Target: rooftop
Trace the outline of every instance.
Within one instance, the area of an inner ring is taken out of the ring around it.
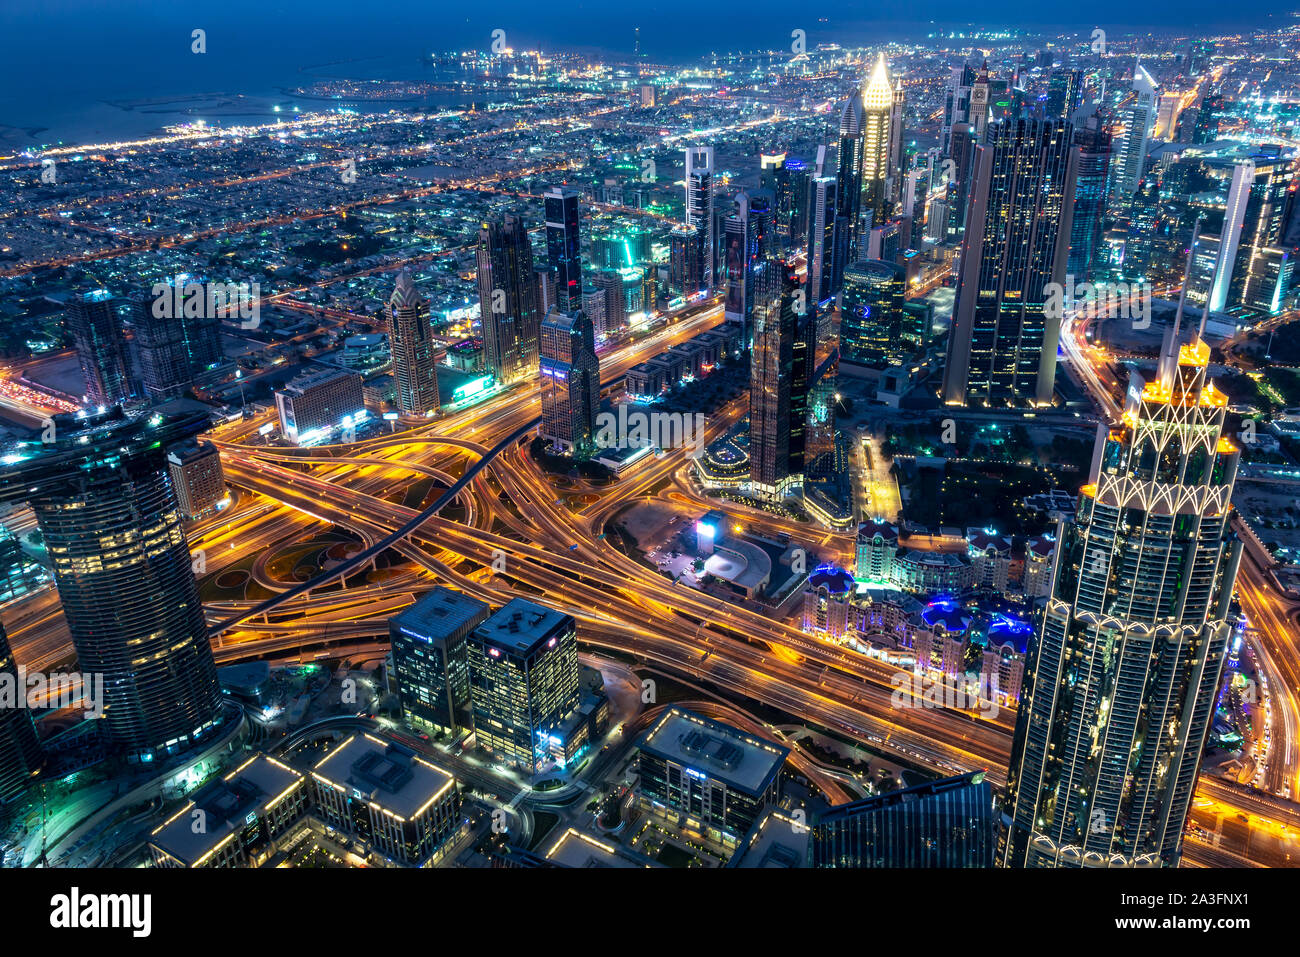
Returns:
[[[483,602],[448,588],[437,586],[425,593],[411,606],[392,619],[392,623],[405,633],[427,641],[432,638],[456,634],[466,627],[479,623],[487,617],[489,606]]]
[[[761,794],[775,778],[789,753],[789,749],[730,726],[676,707],[670,707],[641,738],[639,746],[642,751],[676,762],[753,796]]]
[[[474,634],[482,640],[519,655],[526,655],[540,643],[550,638],[573,620],[569,615],[521,598],[515,598],[475,629]]]
[[[451,774],[419,757],[404,747],[368,734],[356,734],[339,745],[316,765],[313,774],[318,779],[356,797],[366,800],[405,821],[416,818],[455,785]]]

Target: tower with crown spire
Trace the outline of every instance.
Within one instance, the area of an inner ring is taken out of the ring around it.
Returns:
[[[420,295],[409,268],[404,268],[397,278],[393,292],[385,306],[394,379],[396,384],[396,404],[403,415],[424,417],[436,413],[440,407],[436,368],[437,354],[430,321],[428,300]]]
[[[1103,435],[1088,484],[1081,490],[1076,517],[1062,527],[1052,588],[1039,633],[1030,648],[1008,779],[1007,822],[999,857],[1008,866],[1083,867],[1173,867],[1179,862],[1184,830],[1234,623],[1230,604],[1242,546],[1228,525],[1240,450],[1224,433],[1228,399],[1207,377],[1210,350],[1200,330],[1189,344],[1179,345],[1182,302],[1154,380],[1131,392],[1120,422]]]

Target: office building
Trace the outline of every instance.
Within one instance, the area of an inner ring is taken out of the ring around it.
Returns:
[[[749,445],[751,490],[761,497],[782,498],[800,478],[790,474],[790,434],[795,342],[802,318],[795,313],[795,295],[799,279],[785,262],[769,259],[755,267],[755,298],[750,382]]]
[[[480,228],[477,252],[477,276],[485,366],[499,385],[508,385],[531,380],[537,366],[541,314],[538,309],[531,242],[527,228],[519,216],[507,214],[502,221],[486,223]]]
[[[899,362],[911,353],[910,343],[902,338],[906,284],[906,271],[904,267],[880,260],[866,260],[846,268],[843,293],[841,299],[840,356],[843,361],[878,368]]]
[[[404,268],[396,280],[394,291],[385,306],[396,396],[396,407],[402,415],[422,417],[438,413],[440,405],[436,367],[439,354],[429,318],[429,303],[417,290],[412,273]]]
[[[357,733],[332,749],[312,770],[311,779],[314,813],[323,823],[365,842],[373,861],[397,867],[431,868],[443,862],[465,828],[460,815],[461,801],[454,776],[402,746],[369,733]]]
[[[562,186],[549,188],[544,195],[545,221],[548,264],[553,286],[555,308],[562,313],[576,312],[581,309],[582,273],[579,202],[581,194],[576,188]]]
[[[1074,131],[1074,140],[1078,153],[1074,211],[1072,217],[1067,275],[1078,277],[1079,281],[1091,281],[1103,257],[1105,215],[1112,146],[1110,132],[1095,108],[1077,119]]]
[[[306,372],[292,379],[281,389],[274,392],[281,433],[288,441],[300,445],[312,445],[327,440],[339,430],[344,441],[348,441],[346,433],[367,417],[361,376],[339,368],[322,368]]]
[[[165,449],[209,428],[206,412],[145,415],[111,411],[82,417],[55,415],[56,441],[18,443],[0,480],[0,502],[26,501],[33,509],[53,567],[56,586],[82,673],[103,675],[105,714],[109,739],[132,760],[147,762],[209,740],[218,726],[221,701],[207,630],[179,508],[168,475]]]
[[[724,304],[724,315],[728,321],[740,324],[743,339],[747,337],[753,306],[755,267],[772,253],[776,244],[773,217],[769,197],[762,193],[751,195],[743,191],[737,195],[735,212],[726,219],[724,245],[724,261],[727,286]]]
[[[734,851],[768,809],[778,802],[781,792],[780,772],[790,750],[733,726],[673,706],[666,709],[638,741],[639,761],[638,801],[642,809],[691,837],[695,837],[716,848]]]
[[[309,789],[303,774],[265,753],[258,753],[194,793],[173,815],[152,831],[147,844],[154,867],[178,869],[211,868],[244,868],[261,866],[273,855],[308,812],[310,804]]]
[[[1049,79],[1047,99],[1045,105],[1046,115],[1051,118],[1071,119],[1081,105],[1083,92],[1083,71],[1063,68],[1053,69]]]
[[[158,299],[146,299],[137,303],[133,316],[135,342],[145,394],[154,402],[163,402],[183,397],[203,374],[220,367],[225,361],[220,335],[221,319],[218,309],[205,302],[202,309],[154,309]],[[178,303],[181,299],[183,291],[167,284],[161,295]]]
[[[191,521],[216,511],[222,504],[228,500],[219,450],[211,443],[191,439],[173,445],[167,451],[167,464],[170,477],[182,515]]]
[[[819,816],[811,828],[810,865],[816,868],[992,868],[997,841],[992,788],[982,770],[884,793],[833,807]]]
[[[425,593],[411,606],[390,620],[391,674],[396,684],[404,718],[410,724],[434,733],[457,731],[471,726],[470,690],[466,641],[471,631],[487,619],[490,609],[485,603],[439,585]]]
[[[956,124],[969,122],[970,100],[972,89],[976,80],[976,71],[966,63],[961,66],[950,68],[950,74],[946,85],[943,118],[940,134],[939,149],[944,156],[952,156],[950,144],[953,130]]]
[[[1207,379],[1211,351],[1200,335],[1179,347],[1182,302],[1154,380],[1130,394],[1121,423],[1108,431],[1092,467],[1092,481],[1081,490],[1076,518],[1065,524],[1049,599],[1028,659],[1010,763],[1001,861],[1010,867],[1176,867],[1233,625],[1232,594],[1242,546],[1230,529],[1231,498],[1240,452],[1224,433],[1228,398]]]
[[[848,257],[849,221],[838,214],[838,188],[837,178],[818,174],[810,182],[808,250],[807,259],[808,290],[810,302],[823,303],[832,300],[840,291],[844,265]]]
[[[1069,122],[1022,119],[993,122],[976,154],[943,387],[944,403],[992,406],[1046,406],[1052,404],[1060,319],[1046,305],[1052,283],[1064,283],[1072,225],[1076,172],[1073,129]]]
[[[704,289],[703,276],[703,261],[704,251],[698,229],[693,226],[679,225],[671,231],[670,242],[669,290],[671,294],[687,299]]]
[[[702,288],[710,291],[716,283],[716,230],[713,201],[714,177],[714,152],[711,146],[694,146],[685,149],[685,225],[696,229],[700,252]]]
[[[845,103],[841,113],[834,191],[834,219],[842,223],[845,244],[842,259],[835,263],[835,275],[839,275],[848,262],[856,261],[858,241],[862,227],[862,206],[864,187],[864,124],[863,89],[853,91]],[[824,153],[819,149],[816,178],[824,175]]]
[[[121,321],[113,307],[113,298],[106,290],[100,289],[75,297],[69,304],[65,319],[65,325],[77,355],[85,386],[84,398],[88,408],[108,407],[130,401],[136,394]]]
[[[1115,190],[1114,197],[1116,201],[1129,198],[1136,192],[1144,174],[1147,151],[1154,128],[1156,109],[1156,83],[1139,63],[1135,68],[1132,86],[1134,101],[1121,111],[1122,129],[1115,151]]]
[[[574,617],[517,597],[472,631],[466,639],[474,727],[478,745],[497,759],[532,776],[553,764],[566,764],[566,748],[560,733],[580,702],[576,625]]]
[[[41,768],[43,763],[42,749],[35,729],[31,712],[26,705],[26,687],[18,672],[3,626],[0,624],[0,681],[11,685],[15,700],[7,702],[0,709],[0,806],[21,794]]]
[[[541,414],[540,435],[549,442],[552,449],[569,453],[579,458],[589,457],[594,451],[595,421],[599,406],[601,385],[598,359],[595,352],[594,330],[590,320],[582,311],[567,315],[552,309],[543,320],[540,341]]]
[[[893,214],[892,190],[898,181],[897,168],[891,165],[891,153],[899,150],[895,128],[901,135],[901,104],[895,105],[895,91],[883,52],[879,57],[870,77],[862,92],[861,214],[864,220],[861,229],[882,225]],[[865,251],[859,248],[862,234],[859,230],[856,234],[851,233],[848,264],[857,261]],[[901,156],[893,156],[895,162]]]

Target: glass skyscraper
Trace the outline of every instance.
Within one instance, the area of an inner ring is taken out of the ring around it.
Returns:
[[[396,281],[394,290],[386,306],[393,374],[396,385],[397,407],[403,415],[424,416],[437,412],[440,406],[436,366],[436,353],[427,300],[418,293],[411,270],[403,269]]]
[[[1240,452],[1223,433],[1228,400],[1206,377],[1211,351],[1200,336],[1179,348],[1176,331],[1169,338],[1155,380],[1131,395],[1121,423],[1110,430],[1093,466],[1093,481],[1081,490],[1076,518],[1063,527],[1054,577],[1041,628],[1029,651],[1008,779],[1007,827],[999,855],[1008,866],[1125,867],[1176,866],[1232,627],[1230,603],[1242,546],[1229,530],[1230,501]]]
[[[1060,322],[1046,307],[1052,283],[1064,283],[1073,213],[1076,168],[1072,124],[1058,120],[1021,119],[991,122],[975,158],[942,398],[949,405],[996,406],[1047,406],[1052,403]]]
[[[502,222],[484,223],[480,230],[477,254],[477,276],[486,366],[499,384],[508,385],[531,378],[537,363],[540,320],[533,269],[532,249],[527,228],[519,216],[507,214]]]
[[[105,713],[110,739],[134,760],[149,761],[208,739],[217,724],[222,700],[180,511],[167,471],[166,447],[202,432],[210,424],[207,413],[129,415],[117,409],[87,417],[55,416],[55,442],[30,441],[16,446],[0,472],[0,501],[27,501],[34,511],[53,566],[55,581],[82,673],[103,676]]]
[[[90,407],[108,407],[128,401],[136,395],[121,321],[115,312],[111,295],[105,290],[99,289],[74,298],[70,304],[66,317],[66,326],[78,358],[85,384],[85,400]]]
[[[553,187],[544,194],[544,199],[548,264],[554,282],[555,306],[563,313],[575,312],[581,308],[582,284],[582,269],[579,224],[579,191],[571,187]]]
[[[841,300],[840,349],[843,361],[878,367],[883,367],[898,361],[911,352],[910,343],[902,339],[903,317],[906,287],[906,271],[903,267],[884,261],[868,260],[850,266],[845,272],[843,294]]]
[[[815,868],[985,868],[993,866],[996,834],[992,789],[983,771],[979,771],[886,793],[837,806],[822,814],[813,825],[809,864]]]
[[[556,450],[570,452],[581,459],[594,453],[595,420],[600,400],[600,382],[599,361],[595,351],[594,329],[590,320],[581,310],[568,315],[553,308],[542,323],[540,339],[541,417],[540,435]]]
[[[42,754],[32,717],[24,699],[5,703],[0,709],[0,804],[18,795],[41,766]],[[0,679],[12,681],[15,696],[25,696],[26,690],[24,682],[20,680],[8,641],[2,626],[0,626]]]

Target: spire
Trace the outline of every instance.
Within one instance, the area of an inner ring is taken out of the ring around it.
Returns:
[[[1191,280],[1195,249],[1203,217],[1197,216],[1185,263],[1184,278],[1180,291],[1177,309],[1173,324],[1167,329],[1163,343],[1158,371],[1158,380],[1167,388],[1171,387],[1173,372],[1176,365],[1179,344],[1181,325],[1184,313],[1187,293]]]
[[[876,111],[889,109],[892,104],[893,96],[893,87],[885,55],[881,52],[874,67],[868,82],[863,89],[863,102],[866,109]]]
[[[415,307],[419,304],[420,298],[416,288],[413,275],[408,267],[404,267],[396,281],[393,293],[390,298],[390,304],[394,309]]]

